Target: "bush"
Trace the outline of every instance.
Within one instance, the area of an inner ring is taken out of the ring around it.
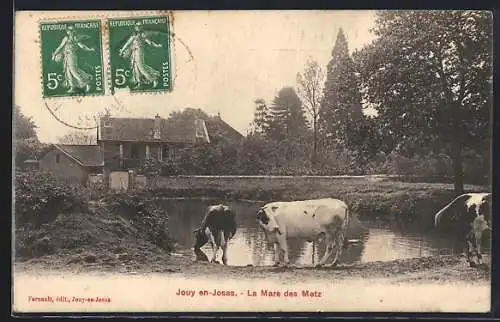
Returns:
[[[97,200],[103,198],[106,194],[106,187],[104,183],[102,182],[97,181],[95,182],[88,182],[85,188],[88,190],[90,200]]]
[[[40,142],[38,140],[35,136],[30,138],[17,138],[15,142],[15,160],[16,166],[22,167],[25,160],[32,159],[38,160],[41,155],[48,149],[48,145]]]
[[[116,194],[109,194],[104,200],[112,212],[116,212],[132,221],[133,225],[147,235],[147,239],[151,242],[165,250],[169,251],[173,250],[173,240],[169,237],[168,228],[168,213],[142,194],[136,193],[118,193]]]
[[[78,211],[83,211],[87,209],[88,191],[81,186],[75,185],[65,185],[59,184],[51,174],[46,172],[36,170],[24,171],[16,171],[15,176],[15,217],[16,225],[32,225],[37,226],[43,223],[54,220],[60,213],[64,213]]]
[[[416,156],[409,157],[402,155],[396,152],[392,152],[386,156],[384,160],[379,159],[377,163],[374,162],[369,165],[372,169],[378,167],[380,173],[392,174],[394,175],[423,177],[434,178],[438,177],[442,178],[451,177],[452,173],[451,159],[447,155],[430,153],[424,156],[414,155]]]

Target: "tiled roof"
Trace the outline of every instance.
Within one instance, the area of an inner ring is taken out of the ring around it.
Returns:
[[[223,120],[219,117],[211,117],[205,121],[206,126],[208,134],[212,138],[217,135],[233,142],[239,142],[244,136],[236,130]]]
[[[196,142],[196,134],[200,135],[203,140],[208,141],[204,121],[200,120],[176,120],[159,118],[158,121],[153,118],[130,118],[108,117],[109,124],[104,125],[104,118],[101,119],[99,138],[102,140],[113,140],[151,142],[157,142],[192,143]],[[160,124],[160,136],[158,140],[154,136],[155,120]]]
[[[80,164],[87,167],[94,166],[103,166],[103,161],[101,151],[101,147],[98,145],[66,145],[54,144],[55,147],[61,151],[66,154]]]

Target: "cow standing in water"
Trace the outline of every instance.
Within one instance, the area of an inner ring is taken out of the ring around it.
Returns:
[[[211,262],[219,263],[216,260],[216,256],[219,248],[222,248],[223,253],[222,258],[223,264],[227,266],[227,247],[229,240],[236,234],[237,227],[233,211],[226,205],[218,204],[220,205],[212,205],[208,207],[205,215],[200,227],[194,230],[195,237],[194,250],[197,260],[209,261],[208,259],[201,249],[207,242],[211,245],[213,253]]]
[[[466,193],[457,197],[442,209],[435,215],[434,222],[435,227],[439,228],[454,223],[455,232],[460,237],[464,237],[466,244],[466,254],[468,263],[471,267],[475,267],[476,263],[472,261],[471,256],[474,250],[477,257],[477,264],[481,264],[482,259],[481,250],[481,246],[483,237],[483,233],[487,230],[491,230],[491,218],[490,213],[491,193]]]
[[[268,242],[274,243],[275,266],[280,264],[282,252],[285,265],[289,265],[287,238],[297,238],[304,239],[311,242],[321,239],[323,237],[326,244],[326,250],[318,265],[319,266],[325,265],[326,261],[334,254],[334,258],[330,265],[335,265],[340,257],[343,249],[347,244],[345,237],[346,230],[349,223],[349,210],[347,205],[341,200],[329,198],[322,199],[286,202],[277,202],[269,203],[260,208],[257,214],[257,219],[259,226],[263,228]]]

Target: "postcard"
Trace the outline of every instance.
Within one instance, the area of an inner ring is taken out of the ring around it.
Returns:
[[[491,287],[491,127],[493,59],[492,13],[488,11],[333,10],[311,11],[120,11],[19,11],[15,13],[14,54],[13,154],[13,314],[36,312],[146,312],[489,312]]]

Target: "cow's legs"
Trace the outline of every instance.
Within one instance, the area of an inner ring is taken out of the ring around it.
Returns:
[[[274,245],[274,266],[278,266],[280,264],[280,260],[281,248],[278,242],[275,242]]]
[[[318,264],[318,266],[323,266],[328,258],[331,256],[333,248],[332,241],[333,243],[332,237],[328,232],[325,236],[324,240],[326,247],[326,248],[325,252],[323,256],[320,260]]]
[[[339,232],[337,235],[337,237],[334,242],[335,250],[335,256],[331,264],[332,266],[336,265],[336,264],[342,253],[343,246],[344,242],[344,234],[343,232]]]
[[[210,244],[212,248],[212,257],[211,261],[212,263],[216,262],[216,260],[217,252],[219,248],[219,244],[217,243],[216,243],[214,235],[210,232],[209,236]]]
[[[468,262],[470,267],[474,267],[475,265],[476,264],[472,261],[471,256],[472,250],[471,252],[472,246],[473,246],[471,241],[468,239],[466,242],[466,254],[467,262]]]
[[[223,253],[222,258],[223,264],[226,265],[227,265],[227,244],[224,244],[224,246],[222,248]]]
[[[481,239],[482,235],[481,233],[477,234],[476,233],[475,240],[475,247],[478,260],[478,264],[481,264],[482,262],[481,245],[482,237]]]
[[[290,261],[289,262],[288,252],[288,248],[286,242],[282,249],[284,258],[284,263],[285,265],[289,265]]]
[[[476,267],[476,263],[473,257],[473,253],[475,252],[478,256],[478,260],[480,256],[481,255],[479,255],[477,246],[478,246],[476,235],[474,234],[472,230],[466,235],[466,257],[470,267]]]
[[[225,233],[222,233],[221,241],[222,247],[222,252],[223,252],[222,256],[222,260],[224,265],[227,265],[227,243]]]
[[[279,242],[279,245],[281,249],[281,252],[283,252],[283,259],[284,265],[288,265],[289,264],[288,249],[287,240],[285,236],[284,235],[280,235],[278,238]]]
[[[219,245],[217,244],[213,244],[212,248],[213,252],[212,258],[211,262],[213,263],[215,262],[216,264],[217,260],[216,262],[216,257],[219,247]]]

